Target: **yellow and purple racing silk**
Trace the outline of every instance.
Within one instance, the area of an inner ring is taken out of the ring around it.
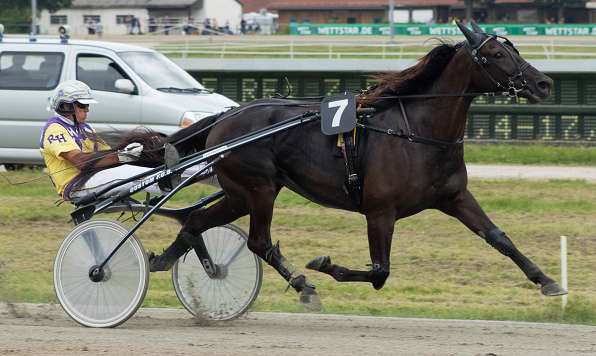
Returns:
[[[87,123],[81,123],[75,126],[74,122],[62,116],[58,115],[49,119],[43,129],[40,139],[40,150],[43,157],[53,183],[58,192],[63,198],[68,200],[70,190],[74,187],[75,179],[81,171],[73,164],[60,155],[68,151],[79,150],[85,153],[90,153],[110,149],[108,145],[104,143],[95,141],[90,138],[94,136],[95,132]]]

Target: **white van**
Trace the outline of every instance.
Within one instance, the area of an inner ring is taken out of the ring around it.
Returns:
[[[45,122],[53,113],[47,112],[48,100],[57,85],[64,80],[77,79],[89,85],[98,103],[92,106],[89,116],[89,123],[98,131],[129,130],[139,126],[147,127],[157,132],[168,135],[203,118],[226,110],[237,105],[234,101],[206,89],[190,75],[160,53],[143,47],[107,42],[68,40],[66,35],[59,39],[2,38],[0,33],[0,163],[42,164],[43,160],[38,149],[41,130]]]

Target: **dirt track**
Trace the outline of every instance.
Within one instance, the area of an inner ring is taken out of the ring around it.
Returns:
[[[46,305],[0,305],[0,355],[187,355],[401,355],[596,355],[596,327],[552,324],[389,318],[302,314],[253,313],[238,320],[225,323],[211,323],[193,319],[184,310],[164,309],[143,309],[126,323],[115,329],[91,329],[82,327],[66,317],[59,307]]]

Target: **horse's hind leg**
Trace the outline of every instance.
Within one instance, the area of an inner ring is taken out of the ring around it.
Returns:
[[[336,280],[340,282],[370,282],[376,290],[381,289],[389,275],[390,271],[390,259],[391,243],[394,229],[395,219],[395,212],[391,210],[368,214],[366,215],[367,223],[369,246],[369,250],[372,263],[372,269],[368,271],[351,270],[340,265],[332,264],[329,256],[321,256],[314,259],[306,265],[307,268],[319,271],[330,275]]]
[[[248,248],[264,260],[276,270],[300,295],[300,302],[307,308],[311,310],[320,310],[321,306],[319,298],[315,291],[315,287],[310,283],[304,275],[296,272],[296,268],[283,256],[280,250],[279,244],[272,245],[270,230],[273,212],[274,201],[280,189],[273,183],[268,182],[252,188],[248,194],[248,202],[250,213],[250,228],[248,242]]]
[[[213,227],[224,225],[232,222],[242,216],[248,214],[248,209],[240,202],[232,202],[229,197],[226,196],[211,206],[206,208],[200,208],[192,211],[188,216],[185,223],[174,242],[160,255],[150,255],[150,269],[152,272],[169,270],[180,256],[182,256],[192,245],[202,243],[195,238],[200,236],[201,233]]]
[[[541,290],[544,295],[550,296],[554,296],[566,294],[568,292],[563,289],[552,279],[547,276],[529,259],[520,252],[506,234],[497,228],[487,216],[469,191],[466,190],[455,197],[454,199],[444,203],[440,210],[458,219],[471,230],[482,238],[494,248],[504,255],[512,259],[515,264],[521,269],[530,281],[541,285]]]

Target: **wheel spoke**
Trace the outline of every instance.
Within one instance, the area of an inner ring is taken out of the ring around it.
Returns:
[[[120,248],[104,268],[104,280],[97,282],[92,281],[87,274],[91,265],[101,263],[127,232],[127,228],[116,222],[103,220],[95,220],[86,222],[76,227],[65,239],[59,250],[55,264],[54,283],[59,300],[67,314],[82,325],[93,327],[110,327],[118,325],[131,317],[141,304],[147,289],[148,272],[143,248],[138,240],[133,236]]]
[[[259,259],[247,249],[245,235],[234,228],[227,226],[222,226],[214,228],[203,233],[205,244],[213,261],[224,271],[222,276],[211,278],[207,276],[197,257],[182,259],[178,261],[173,271],[173,280],[176,293],[184,306],[193,314],[202,314],[211,319],[218,320],[230,320],[244,313],[256,298],[259,290],[262,277],[262,271]]]

